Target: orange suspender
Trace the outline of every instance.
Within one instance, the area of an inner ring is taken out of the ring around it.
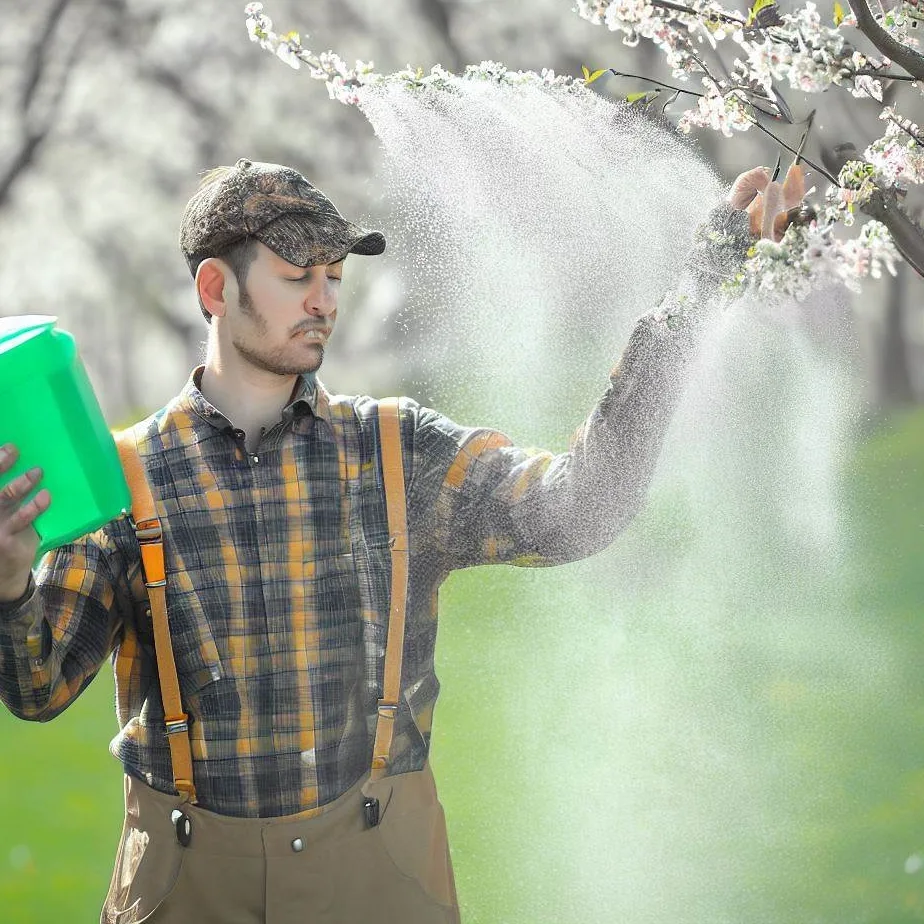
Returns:
[[[192,803],[196,802],[188,728],[188,716],[183,710],[166,609],[166,585],[162,528],[139,454],[135,429],[113,432],[132,499],[131,522],[139,542],[146,587],[151,605],[155,642],[155,652],[176,789]],[[408,575],[408,544],[404,477],[401,447],[398,398],[386,398],[379,401],[379,422],[384,482],[391,550],[392,584],[385,662],[383,695],[378,704],[378,716],[373,751],[371,780],[383,776],[389,759],[401,681]]]
[[[139,454],[135,429],[113,433],[132,498],[132,512],[130,519],[139,542],[146,587],[151,605],[155,644],[155,652],[176,789],[181,794],[185,794],[190,802],[196,803],[196,794],[193,779],[191,750],[188,735],[188,717],[182,708],[179,685],[166,610],[164,551],[161,524],[156,515],[154,502]]]
[[[405,624],[405,615],[408,581],[408,563],[409,547],[407,529],[405,483],[401,449],[398,398],[390,398],[379,401],[379,419],[383,474],[391,552],[391,591],[382,698],[378,701],[378,715],[373,753],[371,781],[384,776],[390,753],[401,685]]]

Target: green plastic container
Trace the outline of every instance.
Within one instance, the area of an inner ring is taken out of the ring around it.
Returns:
[[[131,499],[115,444],[71,334],[55,328],[56,316],[26,315],[0,319],[0,445],[12,443],[20,450],[15,467],[0,476],[0,488],[34,466],[42,466],[43,478],[22,503],[44,488],[51,493],[51,505],[32,522],[41,539],[34,566],[46,552],[95,530],[130,509]]]

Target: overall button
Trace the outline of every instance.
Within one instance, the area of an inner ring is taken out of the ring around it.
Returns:
[[[171,820],[174,824],[178,842],[184,847],[188,847],[191,840],[191,820],[186,814],[176,809],[171,812]]]
[[[294,838],[291,844],[293,852],[301,852],[304,848],[304,844],[301,838]]]

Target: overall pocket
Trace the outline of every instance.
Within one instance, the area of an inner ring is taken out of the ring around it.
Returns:
[[[101,924],[138,924],[148,918],[172,891],[180,874],[184,852],[177,840],[170,819],[171,806],[178,806],[181,798],[155,792],[138,780],[126,778],[126,813],[110,884],[101,915]]]
[[[363,795],[376,796],[380,799],[380,823],[356,836],[365,840],[372,858],[393,880],[398,891],[407,894],[411,884],[431,903],[445,909],[456,907],[456,896],[443,808],[437,797],[429,765],[422,770],[399,774],[366,784]]]

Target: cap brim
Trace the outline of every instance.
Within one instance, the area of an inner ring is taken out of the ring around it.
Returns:
[[[339,217],[325,216],[320,220],[314,216],[291,213],[273,220],[253,235],[289,263],[302,267],[337,262],[350,253],[365,255],[379,255],[386,249],[385,237],[378,231],[369,231]]]

